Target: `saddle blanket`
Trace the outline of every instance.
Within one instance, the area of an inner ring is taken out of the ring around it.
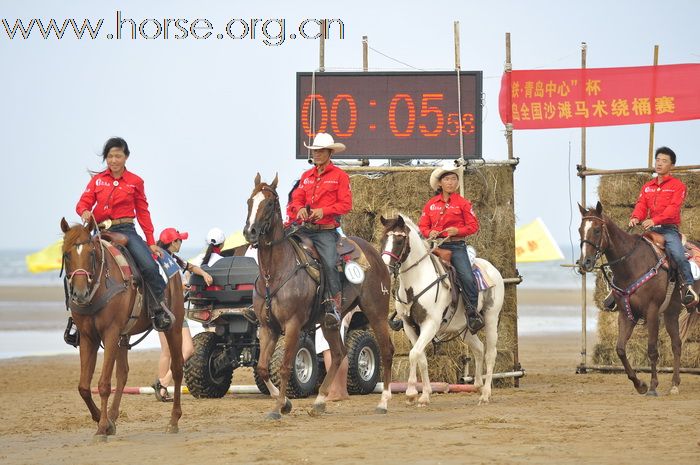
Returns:
[[[700,279],[700,248],[689,242],[685,244],[686,251],[686,255],[690,263],[693,277],[696,281]]]
[[[479,292],[487,290],[495,285],[488,277],[486,273],[482,271],[477,262],[472,266],[472,270],[477,286]]]

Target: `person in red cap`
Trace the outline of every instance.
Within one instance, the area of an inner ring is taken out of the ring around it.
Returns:
[[[203,277],[207,285],[213,284],[213,278],[205,271],[199,267],[185,261],[175,254],[180,251],[182,241],[188,238],[188,232],[180,232],[174,228],[166,228],[160,233],[159,240],[155,244],[172,256],[175,261],[184,273],[193,273]],[[159,374],[152,386],[156,397],[159,401],[166,402],[172,400],[168,394],[167,387],[172,380],[172,373],[170,369],[171,358],[168,344],[164,334],[159,332],[161,347],[158,369]],[[187,361],[193,354],[194,350],[192,338],[187,321],[187,319],[183,319],[182,336],[182,347],[183,361]]]
[[[299,185],[291,194],[287,212],[290,217],[303,224],[302,232],[311,239],[319,254],[327,281],[326,302],[323,324],[328,328],[335,328],[339,326],[342,308],[341,299],[341,280],[336,268],[338,257],[336,246],[339,236],[336,229],[340,224],[340,217],[348,213],[352,208],[352,198],[349,177],[346,173],[331,162],[332,155],[346,149],[344,144],[335,142],[329,133],[317,133],[311,146],[303,144],[311,150],[314,167],[304,172],[301,177]]]

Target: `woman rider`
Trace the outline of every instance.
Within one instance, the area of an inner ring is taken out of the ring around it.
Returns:
[[[145,293],[154,328],[158,331],[168,331],[175,318],[163,301],[166,284],[159,272],[153,254],[160,256],[161,253],[154,240],[154,230],[149,211],[143,181],[140,177],[127,170],[125,165],[130,153],[127,143],[123,138],[114,137],[109,139],[103,147],[102,158],[109,168],[92,177],[75,208],[85,224],[94,215],[100,229],[121,233],[128,237],[127,248],[142,273],[146,286],[151,289]],[[136,231],[134,222],[136,218],[146,238],[145,242]]]
[[[432,172],[430,179],[430,187],[435,190],[437,195],[430,199],[424,207],[418,225],[423,236],[429,239],[446,238],[439,248],[451,251],[451,262],[455,269],[460,280],[462,294],[467,314],[467,321],[468,329],[474,334],[484,326],[483,318],[478,312],[478,293],[465,243],[466,237],[477,232],[480,224],[475,216],[470,202],[457,193],[459,186],[459,179],[457,173],[458,167],[439,167]]]

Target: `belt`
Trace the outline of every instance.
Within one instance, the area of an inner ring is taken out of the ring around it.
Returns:
[[[122,217],[124,218],[111,219],[107,219],[97,225],[99,229],[108,229],[112,226],[129,223],[132,224],[134,223],[134,217]]]
[[[311,224],[307,223],[302,226],[306,229],[313,231],[326,230],[332,230],[337,228],[334,224]]]
[[[446,238],[443,242],[443,243],[458,242],[464,242],[466,239],[466,237],[462,237],[452,236],[453,237]]]

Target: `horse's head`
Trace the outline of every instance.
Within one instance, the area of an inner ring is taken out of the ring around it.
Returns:
[[[603,216],[603,207],[599,201],[595,208],[586,209],[579,204],[579,207],[582,217],[581,223],[579,229],[580,239],[581,255],[578,263],[580,272],[592,272],[596,263],[600,257],[606,250],[609,244],[609,237],[606,224],[606,220]]]
[[[275,221],[281,222],[281,212],[279,204],[279,199],[276,189],[278,182],[278,178],[277,174],[271,184],[262,182],[259,172],[254,180],[255,186],[247,202],[248,208],[246,224],[243,231],[244,236],[248,242],[253,245],[257,245],[261,237],[270,232]]]
[[[384,227],[380,247],[382,258],[387,267],[396,272],[401,265],[406,259],[410,252],[410,236],[411,229],[400,214],[396,218],[386,219],[381,215],[380,219]]]
[[[91,236],[91,232],[94,228],[94,220],[90,220],[87,226],[80,224],[70,226],[63,217],[60,224],[64,235],[62,250],[63,254],[63,264],[68,282],[68,290],[70,299],[78,305],[85,305],[89,304],[96,277],[97,265],[97,249],[95,242]]]

